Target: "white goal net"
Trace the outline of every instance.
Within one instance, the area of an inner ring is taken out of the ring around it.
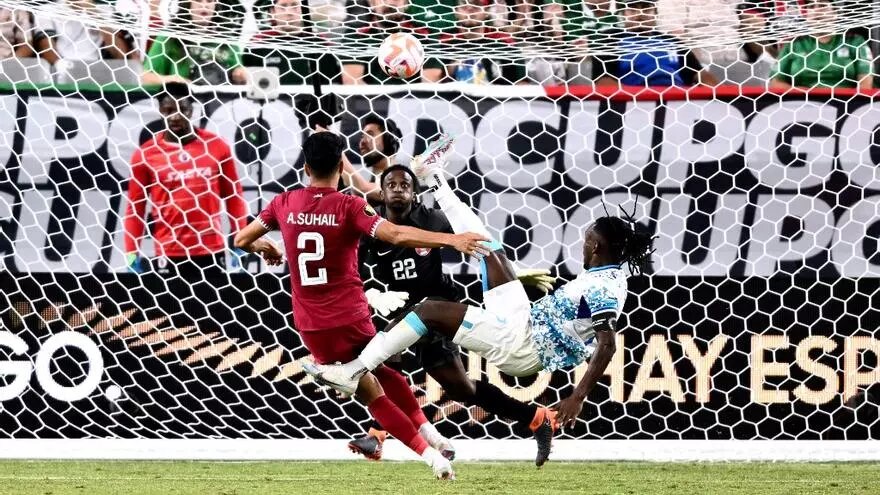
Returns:
[[[631,278],[616,354],[578,421],[560,437],[583,440],[795,440],[855,442],[880,439],[880,337],[880,110],[875,103],[878,10],[873,2],[671,0],[653,2],[450,0],[117,1],[0,1],[0,193],[0,434],[12,439],[342,439],[360,435],[370,422],[365,408],[322,391],[303,373],[301,362],[309,355],[292,326],[288,269],[231,255],[233,227],[224,217],[217,267],[191,266],[169,276],[151,238],[157,227],[150,219],[138,252],[143,273],[130,272],[125,236],[132,154],[165,128],[153,95],[162,81],[191,80],[196,98],[193,123],[228,142],[249,221],[279,192],[304,185],[301,145],[309,130],[303,95],[338,95],[339,107],[322,104],[350,143],[348,156],[367,178],[370,172],[359,148],[366,116],[374,114],[400,128],[399,150],[392,162],[406,163],[442,131],[458,136],[449,170],[455,188],[483,217],[519,266],[551,269],[564,283],[582,271],[582,232],[608,208],[627,207],[657,238],[651,266],[646,275]],[[491,440],[529,438],[529,430],[449,399],[408,353],[401,364],[437,429],[455,439]],[[512,380],[474,354],[463,356],[470,378],[486,379],[517,399],[551,406],[568,395],[586,368]],[[396,30],[419,34],[429,59],[420,79],[405,85],[377,72],[372,55],[383,38]],[[443,265],[468,303],[481,303],[476,266],[449,252]]]

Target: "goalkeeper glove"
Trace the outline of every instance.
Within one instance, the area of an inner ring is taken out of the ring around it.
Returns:
[[[391,291],[383,292],[371,287],[365,293],[368,303],[379,315],[384,317],[401,308],[404,307],[409,297],[409,293],[405,292]]]
[[[553,286],[556,281],[556,277],[551,275],[550,270],[544,269],[531,269],[516,267],[515,272],[517,277],[523,285],[527,285],[535,287],[542,291],[545,294],[549,293],[553,288]]]
[[[231,257],[229,265],[229,272],[240,272],[245,271],[242,261],[242,257],[246,256],[250,253],[238,248],[231,248],[230,251]]]
[[[126,264],[127,268],[130,273],[142,274],[144,271],[142,265],[141,259],[136,252],[131,252],[126,254]]]

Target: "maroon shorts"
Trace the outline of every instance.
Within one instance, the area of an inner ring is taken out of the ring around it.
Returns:
[[[300,337],[306,347],[313,356],[316,362],[320,364],[327,364],[339,362],[345,363],[355,359],[360,352],[377,333],[370,317],[344,326],[320,330],[300,331]]]

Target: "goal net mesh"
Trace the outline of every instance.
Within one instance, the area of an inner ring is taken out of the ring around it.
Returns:
[[[451,1],[300,2],[124,1],[109,3],[0,0],[0,31],[9,49],[0,78],[0,429],[6,438],[345,438],[362,433],[369,421],[364,407],[320,390],[301,370],[308,353],[293,328],[288,267],[272,267],[219,250],[222,267],[168,275],[148,232],[138,251],[148,269],[140,275],[128,271],[123,229],[133,151],[165,127],[150,89],[140,82],[174,75],[197,82],[194,122],[229,143],[251,220],[279,192],[305,184],[300,145],[309,131],[295,98],[315,91],[339,95],[338,130],[348,138],[350,160],[368,176],[359,154],[363,116],[374,113],[394,121],[402,132],[396,162],[405,163],[443,130],[458,137],[449,172],[457,192],[471,203],[519,266],[551,269],[563,284],[582,271],[582,234],[594,219],[623,206],[657,236],[652,265],[644,276],[631,278],[616,354],[575,426],[562,437],[586,439],[878,439],[880,247],[880,112],[873,99],[878,16],[873,2],[732,2],[724,0],[663,1],[646,3]],[[439,431],[455,438],[527,438],[528,429],[451,400],[407,352],[400,364]],[[421,35],[437,79],[404,86],[372,72],[371,59],[382,39],[397,29]],[[586,367],[518,380],[506,376],[474,354],[462,354],[470,378],[488,380],[518,399],[550,406],[570,394]],[[661,89],[635,63],[639,50],[649,50],[659,72],[662,58],[689,66],[693,81],[670,79]],[[444,266],[471,305],[482,302],[476,266],[447,252]],[[253,95],[254,67],[279,67],[279,88]],[[360,67],[368,85],[346,85],[351,66]],[[655,45],[631,46],[645,32]],[[222,231],[234,234],[224,217]]]

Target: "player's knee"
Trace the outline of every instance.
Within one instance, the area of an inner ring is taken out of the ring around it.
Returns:
[[[411,312],[415,313],[420,318],[423,320],[430,319],[437,312],[438,300],[427,299],[418,303],[411,308]]]
[[[413,307],[413,311],[422,321],[428,328],[443,335],[452,336],[455,332],[460,324],[466,310],[467,306],[442,300],[425,300]]]

